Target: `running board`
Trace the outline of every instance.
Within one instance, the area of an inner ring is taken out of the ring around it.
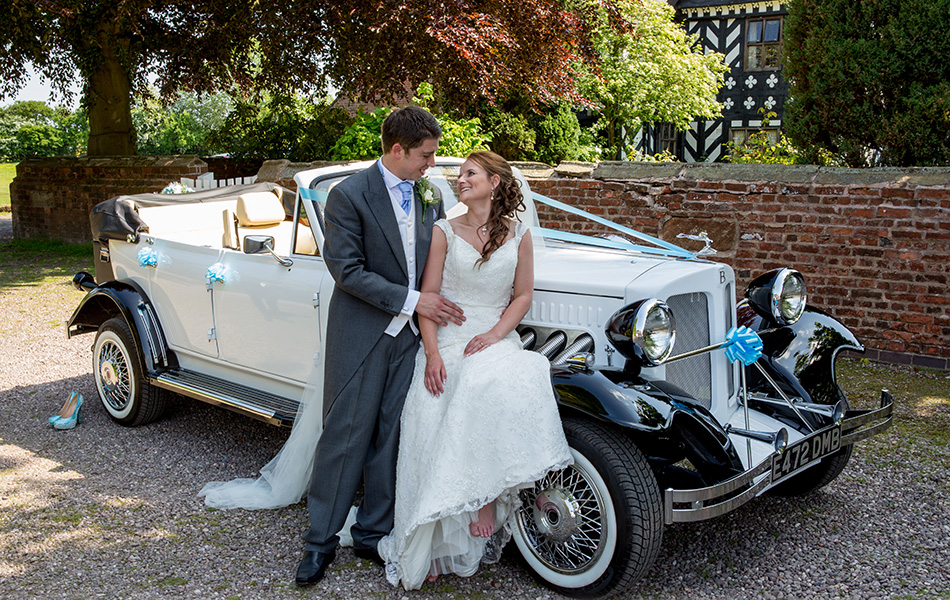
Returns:
[[[221,407],[279,426],[292,426],[299,406],[298,401],[262,391],[219,378],[183,369],[164,371],[149,380],[154,386]]]

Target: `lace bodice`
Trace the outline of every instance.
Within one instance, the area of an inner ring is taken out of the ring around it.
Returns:
[[[450,223],[444,219],[435,223],[446,233],[447,249],[440,294],[458,305],[464,311],[466,319],[462,326],[439,327],[439,346],[464,338],[466,343],[475,335],[487,331],[494,326],[510,302],[521,239],[528,229],[522,222],[514,222],[515,235],[494,252],[488,261],[476,266],[476,262],[480,257],[480,252],[454,232]]]

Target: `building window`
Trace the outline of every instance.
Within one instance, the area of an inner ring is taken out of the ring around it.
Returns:
[[[746,21],[746,71],[777,70],[781,68],[781,42],[782,18],[767,18],[763,19],[750,20]]]
[[[669,152],[672,156],[677,156],[677,133],[673,124],[667,123],[661,123],[655,126],[655,153]]]
[[[757,133],[762,133],[766,134],[770,145],[774,145],[778,143],[779,139],[779,128],[735,128],[730,130],[730,141],[739,147],[749,141],[751,135]]]

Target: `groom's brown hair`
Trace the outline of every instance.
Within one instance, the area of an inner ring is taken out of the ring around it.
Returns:
[[[397,142],[406,150],[410,150],[419,146],[427,139],[439,139],[442,134],[441,128],[433,115],[424,109],[413,106],[409,106],[393,111],[384,121],[381,130],[382,143],[384,154],[388,154]]]

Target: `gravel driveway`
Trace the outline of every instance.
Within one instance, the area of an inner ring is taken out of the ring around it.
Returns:
[[[82,295],[66,286],[67,275],[0,288],[0,598],[219,598],[223,599],[340,598],[560,598],[534,582],[511,551],[499,565],[485,568],[469,580],[445,576],[434,587],[410,594],[388,586],[379,568],[341,549],[324,583],[302,591],[292,585],[307,517],[304,503],[278,510],[221,512],[207,509],[195,494],[206,481],[253,475],[281,446],[288,432],[203,404],[180,399],[163,421],[132,430],[112,424],[97,402],[90,370],[90,334],[66,340],[64,322]],[[950,598],[950,529],[947,449],[900,437],[892,431],[858,447],[849,468],[836,482],[812,496],[790,499],[764,497],[731,514],[707,523],[667,527],[661,558],[628,598],[703,599],[760,598]],[[73,431],[54,431],[45,422],[72,390],[80,391],[87,400],[81,425]]]
[[[12,239],[12,213],[8,212],[0,212],[0,241]]]

